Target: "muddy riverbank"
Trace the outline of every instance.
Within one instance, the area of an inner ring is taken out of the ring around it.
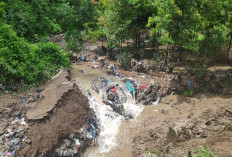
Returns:
[[[153,152],[155,155],[162,156],[187,156],[189,151],[193,155],[194,150],[201,149],[204,145],[219,156],[226,157],[231,156],[232,140],[232,133],[230,127],[231,127],[232,113],[232,107],[231,109],[232,100],[232,96],[224,96],[222,97],[211,94],[204,94],[194,97],[196,98],[187,98],[174,95],[163,98],[161,103],[156,106],[146,106],[136,121],[126,121],[121,125],[119,133],[117,136],[118,145],[109,152],[104,155],[107,156],[142,156],[147,151]],[[174,136],[169,134],[170,128],[175,130]]]

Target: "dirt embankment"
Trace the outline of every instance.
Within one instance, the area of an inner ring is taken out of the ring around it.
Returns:
[[[80,129],[81,127],[85,125],[85,116],[91,114],[89,107],[87,98],[82,94],[80,90],[70,79],[69,75],[67,71],[62,71],[59,75],[50,81],[45,89],[41,94],[43,95],[43,99],[39,102],[37,102],[31,106],[26,115],[28,120],[29,125],[29,129],[27,133],[27,138],[25,144],[22,144],[16,153],[16,156],[26,156],[30,157],[39,156],[53,156],[56,148],[60,143],[62,139],[68,136],[76,130]]]

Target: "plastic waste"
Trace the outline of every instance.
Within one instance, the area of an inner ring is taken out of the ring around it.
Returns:
[[[148,84],[143,84],[138,87],[136,89],[140,90],[144,89],[147,85]]]
[[[192,86],[191,85],[191,81],[189,79],[188,81],[188,87]]]
[[[21,125],[26,125],[25,118],[22,118],[21,121]]]
[[[135,90],[134,86],[133,88],[130,82],[128,80],[126,83],[126,88],[131,92],[135,91]]]
[[[91,133],[93,139],[94,138],[96,137],[96,129],[94,128],[91,132],[90,135]]]

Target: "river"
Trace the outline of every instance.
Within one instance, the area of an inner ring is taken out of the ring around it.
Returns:
[[[72,75],[80,89],[85,93],[88,91],[91,93],[91,96],[87,94],[90,106],[94,111],[98,121],[100,130],[99,134],[97,138],[97,142],[98,146],[90,147],[85,154],[85,156],[90,156],[94,157],[99,156],[103,156],[103,154],[110,151],[114,147],[118,145],[118,142],[116,138],[119,131],[120,126],[125,120],[124,116],[118,114],[114,112],[110,106],[106,105],[102,102],[102,96],[105,92],[105,89],[100,90],[99,94],[91,88],[91,81],[102,77],[108,80],[109,84],[113,84],[117,83],[121,89],[125,92],[126,97],[126,101],[123,105],[126,113],[132,115],[133,119],[129,121],[134,121],[138,115],[142,112],[144,107],[141,105],[135,104],[133,99],[131,95],[126,88],[124,83],[120,79],[113,76],[107,75],[104,70],[98,69],[94,69],[90,66],[82,65],[73,65]],[[112,116],[106,116],[110,114]]]

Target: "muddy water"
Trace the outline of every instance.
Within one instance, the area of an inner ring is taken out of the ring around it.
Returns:
[[[102,94],[106,91],[101,91],[98,95],[91,87],[91,81],[100,77],[103,77],[107,79],[110,83],[110,84],[115,83],[117,82],[119,85],[124,91],[127,96],[127,101],[123,104],[126,113],[130,114],[134,117],[134,119],[129,121],[134,121],[138,115],[142,112],[143,108],[143,106],[135,104],[133,99],[130,94],[126,89],[124,83],[122,83],[119,79],[114,77],[115,76],[108,76],[105,72],[104,70],[98,69],[92,69],[91,66],[81,65],[73,65],[73,67],[72,74],[78,85],[85,94],[88,89],[90,91],[91,95],[92,96],[88,96],[88,101],[89,99],[90,106],[94,111],[99,122],[100,133],[97,139],[98,146],[89,148],[86,153],[85,156],[104,156],[103,154],[107,152],[111,151],[111,149],[118,145],[118,141],[116,141],[116,137],[119,131],[120,125],[125,121],[124,117],[114,112],[113,111],[111,107],[102,103]],[[105,115],[110,113],[111,117]]]

